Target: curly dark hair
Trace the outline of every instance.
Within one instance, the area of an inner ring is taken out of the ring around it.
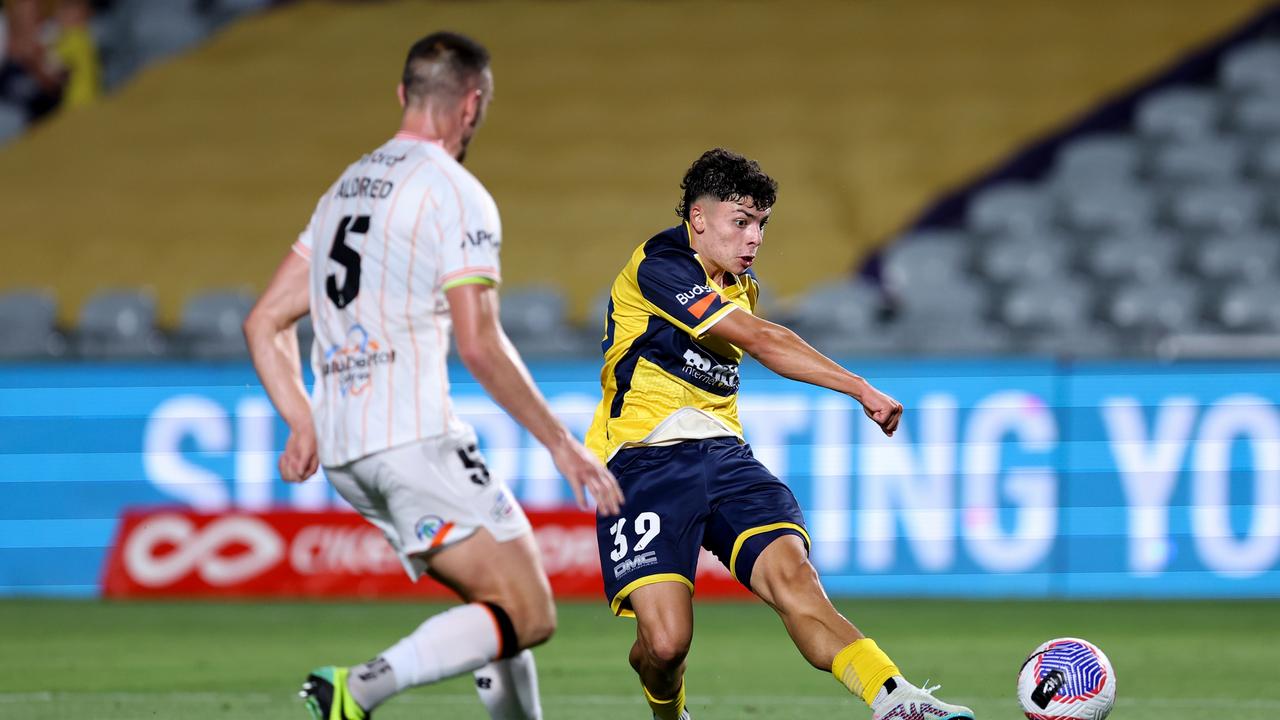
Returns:
[[[739,201],[749,198],[757,209],[770,209],[776,200],[777,182],[762,171],[758,163],[732,151],[722,148],[716,148],[705,152],[690,166],[681,183],[683,195],[676,212],[683,219],[688,220],[690,207],[699,197],[710,196],[722,201]]]

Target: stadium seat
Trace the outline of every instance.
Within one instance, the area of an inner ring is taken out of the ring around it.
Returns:
[[[1256,180],[1266,185],[1272,185],[1273,189],[1280,190],[1280,135],[1278,135],[1261,145],[1252,155],[1249,166],[1250,174]]]
[[[1054,162],[1053,178],[1055,183],[1069,187],[1080,185],[1092,185],[1100,182],[1109,184],[1130,182],[1137,175],[1141,157],[1138,143],[1132,136],[1117,134],[1095,134],[1072,140],[1059,149]]]
[[[1203,279],[1217,283],[1260,282],[1268,279],[1275,280],[1280,263],[1280,237],[1274,234],[1256,233],[1243,236],[1209,238],[1193,247],[1189,259],[1191,269]]]
[[[967,228],[978,237],[991,237],[996,236],[1017,237],[1044,231],[1050,223],[1050,199],[1042,188],[1035,184],[1010,182],[993,186],[980,191],[969,203],[967,217]]]
[[[4,327],[4,338],[0,345],[0,359],[8,360],[25,359],[46,359],[63,356],[66,351],[66,339],[56,330],[56,303],[52,292],[45,290],[13,290],[0,295],[0,326]]]
[[[1010,283],[1030,279],[1052,278],[1065,273],[1069,265],[1071,252],[1070,238],[1059,235],[1047,236],[1031,236],[1027,239],[1017,238],[1007,238],[995,240],[989,243],[978,252],[977,268],[982,276],[995,283]]]
[[[1171,143],[1154,149],[1148,167],[1149,176],[1156,182],[1169,185],[1232,182],[1240,173],[1244,155],[1238,142],[1233,138],[1218,136],[1186,142]]]
[[[1089,325],[1094,312],[1094,291],[1090,285],[1078,279],[1061,278],[1050,281],[1036,280],[1021,282],[1009,288],[1002,299],[997,312],[1000,320],[1010,328],[1020,333],[1035,333],[1083,328]]]
[[[1224,329],[1235,332],[1280,332],[1280,288],[1274,281],[1236,285],[1226,289],[1219,298],[1214,313],[1215,319]]]
[[[26,113],[20,108],[8,103],[0,103],[0,147],[23,133],[26,126]]]
[[[1229,123],[1233,131],[1246,136],[1257,138],[1280,137],[1280,90],[1274,94],[1268,95],[1246,96],[1238,99],[1231,108]]]
[[[987,315],[990,302],[989,291],[986,285],[976,280],[967,280],[949,285],[939,284],[922,284],[897,297],[896,317],[910,324],[918,325],[934,319],[945,321],[975,322]]]
[[[1147,140],[1190,140],[1208,136],[1215,132],[1220,122],[1221,110],[1217,94],[1209,89],[1194,87],[1175,87],[1156,92],[1141,100],[1137,110],[1135,124],[1138,132]]]
[[[1090,238],[1105,234],[1143,231],[1153,224],[1156,213],[1156,203],[1153,193],[1145,187],[1126,184],[1082,183],[1072,187],[1063,187],[1058,192],[1058,213],[1064,226],[1077,233]]]
[[[1225,56],[1219,69],[1219,82],[1229,91],[1243,93],[1266,91],[1273,92],[1280,92],[1280,40],[1271,39],[1254,42],[1234,49]]]
[[[1180,246],[1173,238],[1165,234],[1153,232],[1100,238],[1094,241],[1083,257],[1083,267],[1092,277],[1109,282],[1125,282],[1130,281],[1153,282],[1173,275],[1179,254]]]
[[[186,353],[199,359],[225,359],[246,357],[247,353],[241,326],[254,302],[253,296],[245,291],[212,291],[193,296],[184,304],[181,315],[178,336]]]
[[[917,354],[947,356],[998,355],[1007,353],[1015,346],[1012,334],[1007,328],[975,318],[953,318],[914,316],[898,320],[890,329],[890,336],[895,338],[898,346],[904,351]]]
[[[1121,285],[1106,305],[1104,314],[1107,320],[1122,331],[1135,331],[1141,333],[1157,333],[1194,330],[1200,322],[1201,292],[1196,284],[1180,279],[1167,279],[1159,282]]]
[[[296,334],[298,338],[299,349],[302,362],[305,366],[309,366],[310,362],[311,352],[315,337],[313,325],[309,314],[299,319],[295,329]]]
[[[523,354],[541,357],[582,355],[598,349],[599,333],[592,331],[590,340],[585,332],[575,331],[566,321],[566,301],[561,291],[556,287],[548,285],[538,285],[504,289],[500,306],[501,323],[511,340]]]
[[[884,275],[886,283],[896,295],[914,292],[922,285],[951,286],[966,282],[965,272],[969,266],[972,253],[971,238],[967,233],[943,231],[928,231],[902,237],[884,251]]]
[[[1261,192],[1256,188],[1247,185],[1219,184],[1184,189],[1174,196],[1169,207],[1169,216],[1174,227],[1194,235],[1234,235],[1241,234],[1255,226],[1261,217],[1263,209]]]
[[[778,313],[778,320],[807,338],[828,333],[843,335],[867,333],[876,323],[880,312],[882,299],[878,290],[868,283],[852,280],[839,280],[815,287],[805,293],[786,309]]]
[[[1149,344],[1131,336],[1122,335],[1114,330],[1097,324],[1047,330],[1033,333],[1021,339],[1019,346],[1024,353],[1040,356],[1047,356],[1065,359],[1087,359],[1139,355],[1147,351]]]
[[[130,40],[134,50],[144,63],[176,54],[202,41],[212,29],[212,25],[206,17],[197,11],[197,3],[192,0],[126,0],[121,10],[126,13]]]
[[[98,359],[133,359],[154,358],[166,352],[166,342],[154,323],[156,319],[155,297],[148,292],[135,290],[110,290],[96,293],[82,307],[75,333],[76,353],[82,357]]]

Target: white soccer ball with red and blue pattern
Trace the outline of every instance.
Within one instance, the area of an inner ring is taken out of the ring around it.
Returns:
[[[1116,677],[1110,661],[1098,647],[1087,641],[1076,638],[1058,638],[1044,643],[1031,653],[1023,664],[1019,674],[1017,692],[1019,702],[1027,718],[1034,720],[1104,720],[1112,710],[1116,697]]]

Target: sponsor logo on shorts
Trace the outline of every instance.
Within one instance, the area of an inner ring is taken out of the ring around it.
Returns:
[[[394,350],[382,347],[376,339],[371,339],[366,329],[360,324],[355,324],[349,328],[343,345],[333,344],[325,352],[324,363],[321,367],[321,375],[326,378],[334,374],[338,380],[339,390],[343,396],[350,395],[361,395],[370,385],[372,371],[376,366],[393,364],[396,357]]]
[[[426,542],[431,541],[441,530],[445,524],[443,519],[437,516],[431,515],[427,515],[418,520],[415,524],[415,533],[419,540]]]
[[[684,352],[685,365],[682,369],[683,373],[704,383],[729,390],[735,390],[739,385],[739,366],[735,364],[718,364],[702,354],[690,349]]]
[[[649,551],[625,560],[617,565],[614,566],[613,570],[616,580],[639,568],[656,564],[658,561],[656,555],[656,551]]]

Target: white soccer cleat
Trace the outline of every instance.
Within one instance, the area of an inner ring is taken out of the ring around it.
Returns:
[[[966,707],[942,702],[931,694],[941,686],[919,688],[908,683],[898,683],[891,679],[886,683],[885,689],[889,692],[881,711],[873,711],[873,720],[974,720],[973,711]]]

